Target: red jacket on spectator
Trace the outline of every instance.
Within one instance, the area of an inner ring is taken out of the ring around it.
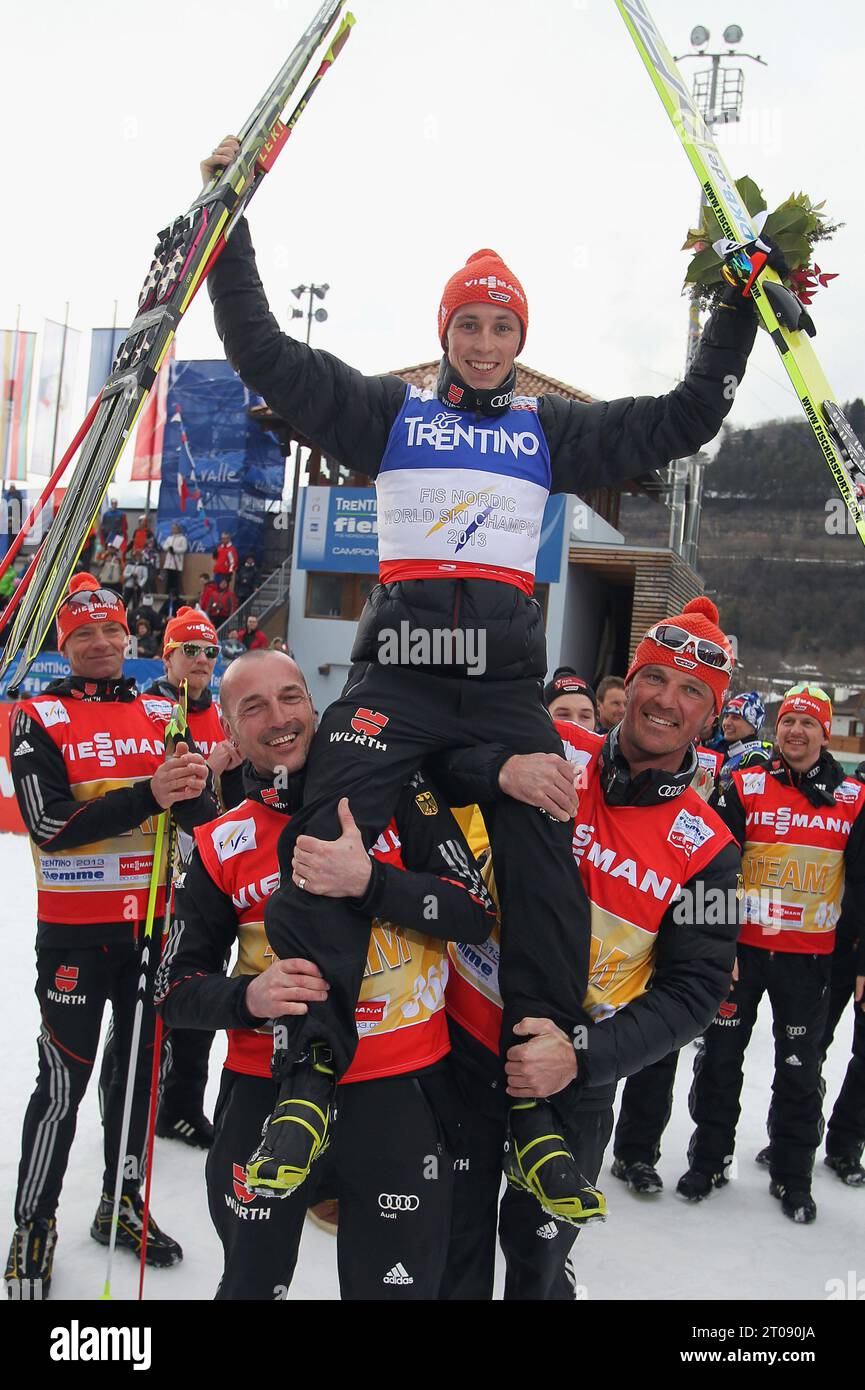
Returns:
[[[233,576],[238,567],[238,552],[230,540],[221,542],[215,552],[214,577],[222,575]]]

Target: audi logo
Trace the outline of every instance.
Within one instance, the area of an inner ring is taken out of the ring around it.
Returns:
[[[670,798],[679,796],[685,790],[685,786],[665,785],[661,785],[658,789],[658,796],[665,798]]]
[[[381,1210],[406,1211],[416,1211],[419,1207],[419,1198],[415,1195],[393,1194],[380,1194],[378,1200]]]
[[[491,406],[495,408],[511,404],[513,397],[513,391],[495,396],[491,400]]]

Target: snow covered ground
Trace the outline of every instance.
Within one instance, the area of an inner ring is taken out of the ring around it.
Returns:
[[[673,1116],[666,1134],[660,1169],[667,1189],[660,1197],[637,1199],[609,1174],[609,1153],[602,1178],[612,1212],[606,1224],[581,1235],[575,1254],[576,1275],[586,1299],[825,1300],[829,1281],[865,1277],[865,1190],[846,1189],[818,1160],[813,1189],[820,1215],[812,1227],[795,1226],[782,1216],[779,1204],[768,1195],[768,1176],[752,1160],[765,1141],[764,1123],[772,1069],[771,1017],[765,1003],[748,1053],[735,1180],[705,1203],[690,1207],[672,1194],[684,1166],[690,1123],[686,1106],[693,1049],[687,1048],[679,1068]],[[29,848],[23,836],[0,835],[0,929],[4,946],[0,999],[4,1076],[0,1094],[0,1207],[6,1219],[0,1230],[4,1258],[12,1227],[12,1212],[22,1119],[36,1074],[37,1005],[33,994],[35,894]],[[185,1261],[169,1271],[147,1270],[145,1293],[150,1300],[211,1299],[221,1270],[221,1248],[209,1221],[203,1177],[204,1155],[176,1143],[157,1140],[153,1185],[153,1211],[158,1222],[184,1245]],[[58,1242],[52,1298],[87,1301],[100,1297],[107,1253],[88,1236],[98,1196],[103,1152],[94,1081],[79,1110],[78,1128],[58,1214]],[[334,1240],[307,1223],[291,1298],[332,1300],[338,1297]],[[828,1096],[834,1100],[849,1057],[852,1020],[844,1019],[827,1063]],[[134,1298],[137,1291],[137,1262],[120,1250],[114,1263],[114,1298]],[[211,1114],[224,1050],[218,1039],[212,1054],[209,1105]]]

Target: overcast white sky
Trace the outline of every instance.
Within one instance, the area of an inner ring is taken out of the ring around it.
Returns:
[[[356,31],[251,207],[250,220],[271,305],[285,326],[294,284],[329,281],[328,322],[313,329],[313,343],[372,373],[437,356],[435,314],[443,282],[475,248],[494,246],[524,282],[531,319],[524,361],[600,396],[667,391],[681,373],[687,316],[680,292],[687,256],[678,249],[696,216],[698,185],[612,0],[356,0]],[[220,136],[240,125],[314,12],[317,0],[176,0],[169,9],[121,0],[20,0],[5,16],[0,72],[0,107],[7,139],[4,208],[0,229],[0,327],[12,326],[20,302],[23,328],[41,329],[44,316],[62,318],[66,299],[76,328],[110,324],[116,297],[120,324],[129,322],[159,228],[186,208],[199,189],[198,160]],[[863,113],[865,18],[861,0],[765,0],[757,7],[731,0],[652,0],[653,15],[674,54],[686,51],[693,24],[709,26],[713,49],[727,23],[744,28],[742,49],[767,58],[768,68],[745,61],[745,121],[721,135],[732,173],[751,173],[774,206],[796,188],[827,199],[831,214],[846,223],[820,262],[842,276],[816,298],[817,349],[840,399],[863,394],[862,325],[865,320]],[[731,418],[741,425],[795,413],[798,407],[769,341],[761,341]],[[180,327],[179,357],[208,357],[221,352],[204,292]],[[88,344],[85,337],[78,377],[82,415]]]

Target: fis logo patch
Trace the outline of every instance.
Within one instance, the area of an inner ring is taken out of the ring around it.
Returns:
[[[373,737],[380,735],[389,722],[389,717],[379,712],[363,707],[359,707],[350,721],[352,730],[357,733]]]
[[[683,809],[678,813],[667,837],[668,842],[684,851],[689,857],[714,836],[715,832],[702,818]]]
[[[56,724],[69,723],[69,714],[61,700],[41,700],[34,702],[33,707],[43,725],[46,729]]]
[[[763,795],[765,791],[766,776],[765,772],[743,772],[743,794],[747,796],[754,795]]]
[[[256,848],[256,828],[254,819],[250,817],[243,820],[226,822],[216,827],[211,833],[212,842],[218,858],[221,863],[239,854]]]

